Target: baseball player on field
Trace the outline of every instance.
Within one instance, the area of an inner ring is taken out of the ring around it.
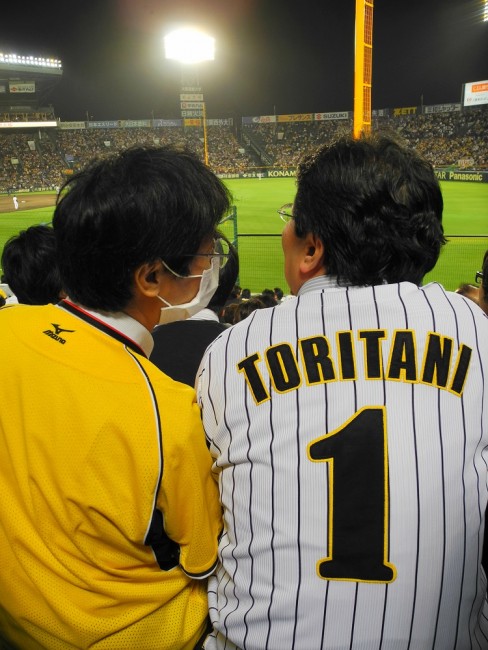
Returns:
[[[282,236],[286,280],[296,298],[274,308],[255,310],[248,318],[223,333],[207,350],[199,372],[198,396],[224,513],[224,531],[220,540],[218,569],[209,582],[209,607],[213,628],[204,649],[287,650],[351,649],[356,650],[459,650],[488,648],[487,581],[481,565],[485,511],[487,506],[488,408],[488,318],[475,303],[434,283],[421,285],[424,275],[433,268],[445,241],[441,221],[444,201],[432,167],[417,155],[385,137],[376,139],[342,140],[309,156],[299,165],[294,205],[279,211],[286,223]]]

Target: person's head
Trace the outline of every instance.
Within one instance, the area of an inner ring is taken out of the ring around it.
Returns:
[[[220,321],[228,325],[232,325],[234,322],[234,318],[235,312],[237,308],[240,303],[238,302],[228,302],[224,307],[221,313]]]
[[[240,299],[243,300],[249,300],[251,297],[251,292],[249,288],[245,288],[241,290]]]
[[[41,305],[51,303],[58,303],[63,294],[62,284],[57,261],[55,236],[52,227],[45,225],[33,225],[8,240],[4,247],[1,260],[4,278],[20,304]]]
[[[277,287],[275,288],[274,289],[274,295],[275,297],[278,302],[282,300],[284,294],[282,289],[278,287]]]
[[[266,307],[266,304],[258,297],[251,297],[250,299],[243,302],[238,303],[234,312],[234,316],[233,325],[243,320],[248,317],[251,313],[257,309],[262,309]]]
[[[60,270],[68,296],[83,307],[111,312],[124,311],[137,318],[150,329],[157,324],[162,304],[177,305],[191,300],[199,290],[202,273],[210,267],[217,225],[230,205],[230,193],[213,172],[191,152],[166,146],[131,148],[104,160],[95,161],[67,181],[61,192],[54,214],[53,225],[57,240]]]
[[[230,297],[233,298],[239,298],[239,297],[241,293],[241,288],[239,285],[235,284],[231,292]]]
[[[207,307],[219,315],[222,311],[232,292],[239,273],[239,260],[237,250],[227,238],[219,233],[219,237],[226,242],[228,249],[228,255],[225,265],[220,269],[219,276],[219,285]]]
[[[443,201],[439,183],[431,165],[412,151],[385,137],[357,139],[344,138],[305,157],[299,165],[297,175],[297,191],[293,206],[293,217],[284,228],[285,275],[294,294],[307,279],[326,273],[337,277],[339,282],[360,286],[407,281],[419,284],[426,273],[433,268],[445,241],[442,226]]]
[[[267,289],[266,289],[256,297],[263,303],[265,307],[271,307],[275,306],[279,303],[278,302],[275,297],[274,292],[274,291]]]

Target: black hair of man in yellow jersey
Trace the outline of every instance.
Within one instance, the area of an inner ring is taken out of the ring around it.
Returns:
[[[181,275],[188,275],[190,262],[205,239],[214,236],[218,223],[230,206],[229,191],[213,172],[192,152],[166,146],[131,148],[107,159],[95,161],[69,179],[62,189],[53,220],[58,246],[58,260],[65,288],[71,299],[88,308],[110,311],[124,311],[132,296],[135,270],[143,265],[163,260],[171,269]]]

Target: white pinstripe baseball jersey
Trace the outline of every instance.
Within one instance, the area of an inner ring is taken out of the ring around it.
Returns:
[[[480,565],[487,494],[488,396],[488,319],[476,305],[434,283],[421,288],[409,283],[360,288],[341,288],[325,277],[306,282],[295,299],[271,309],[256,310],[250,317],[223,333],[208,349],[200,370],[198,397],[220,487],[225,525],[219,548],[219,568],[209,584],[209,608],[215,631],[205,648],[271,650],[362,649],[447,649],[488,648],[486,577]]]

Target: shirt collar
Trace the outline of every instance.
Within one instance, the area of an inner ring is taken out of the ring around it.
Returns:
[[[86,314],[93,319],[95,325],[97,321],[107,325],[109,329],[121,334],[130,341],[136,344],[148,358],[153,350],[154,342],[151,333],[140,323],[130,316],[123,312],[107,312],[88,309],[68,299],[61,301],[60,306],[66,305],[70,312],[77,314],[81,317]]]
[[[314,291],[328,289],[343,289],[348,285],[338,285],[336,276],[322,275],[313,278],[305,282],[300,288],[297,295],[300,296],[311,291]]]
[[[210,309],[204,308],[198,312],[193,316],[192,316],[187,320],[201,320],[214,321],[219,322],[219,319],[216,313]]]
[[[299,296],[311,291],[324,290],[329,290],[362,289],[371,286],[373,285],[353,285],[349,282],[345,280],[340,284],[338,284],[336,276],[322,275],[313,278],[304,283],[300,288],[297,295]],[[388,286],[386,279],[382,285],[374,285],[377,286]]]

